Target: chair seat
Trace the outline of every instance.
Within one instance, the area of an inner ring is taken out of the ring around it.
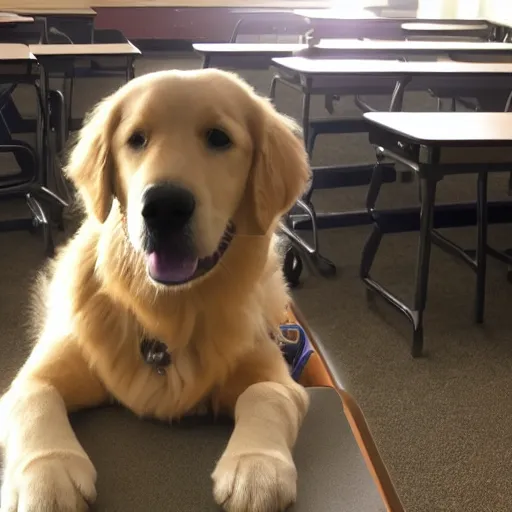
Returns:
[[[81,442],[98,470],[98,499],[92,510],[99,512],[119,512],[128,510],[136,512],[179,510],[180,512],[219,511],[212,498],[212,486],[210,475],[230,436],[232,425],[229,421],[215,422],[192,418],[175,425],[140,420],[122,408],[109,407],[77,413],[72,418],[73,425]],[[290,510],[294,512],[362,512],[378,512],[387,510],[373,479],[369,472],[346,417],[338,394],[333,388],[308,388],[311,404],[295,449],[295,456],[299,477],[297,502]]]

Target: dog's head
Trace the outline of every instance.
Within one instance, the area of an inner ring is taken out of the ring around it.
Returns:
[[[158,72],[135,79],[99,104],[88,118],[70,158],[67,173],[75,184],[84,202],[88,216],[103,224],[113,210],[122,211],[129,240],[134,250],[144,255],[149,276],[160,284],[181,285],[209,273],[227,251],[234,236],[267,234],[274,229],[277,219],[291,207],[303,191],[309,177],[307,157],[296,124],[277,113],[268,101],[256,95],[250,87],[232,74],[215,70]],[[112,209],[113,201],[117,201],[118,208]]]

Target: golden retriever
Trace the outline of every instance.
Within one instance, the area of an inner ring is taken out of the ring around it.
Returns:
[[[233,74],[216,70],[158,72],[135,79],[101,102],[87,119],[72,152],[66,173],[76,186],[85,208],[85,221],[51,265],[46,282],[38,285],[44,310],[35,321],[40,328],[33,351],[0,402],[0,441],[4,454],[1,512],[71,511],[86,510],[95,497],[96,470],[71,429],[67,412],[116,400],[139,415],[170,421],[207,405],[215,412],[231,414],[236,423],[230,440],[212,475],[215,501],[229,511],[277,512],[286,508],[296,497],[296,472],[291,452],[308,405],[306,391],[294,382],[270,331],[277,329],[288,298],[274,239],[278,220],[303,192],[309,177],[308,160],[296,124],[275,111],[271,104]],[[141,345],[148,344],[151,352],[141,355]],[[152,342],[169,349],[159,353]]]

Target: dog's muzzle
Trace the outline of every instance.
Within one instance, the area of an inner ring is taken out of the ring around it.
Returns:
[[[228,247],[234,235],[235,229],[233,223],[229,222],[216,250],[212,255],[204,258],[198,258],[191,228],[191,223],[196,207],[196,201],[194,195],[188,190],[180,186],[170,183],[163,183],[150,186],[145,191],[142,198],[142,216],[144,220],[144,227],[143,246],[146,253],[148,274],[156,282],[167,285],[178,285],[186,283],[209,272],[217,263]]]

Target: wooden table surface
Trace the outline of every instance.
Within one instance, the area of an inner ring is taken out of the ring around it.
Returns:
[[[29,45],[30,50],[36,57],[53,56],[96,56],[100,55],[109,56],[124,56],[137,55],[141,54],[140,50],[130,43],[121,43],[117,44],[45,44]]]
[[[475,145],[479,144],[493,146],[512,147],[512,113],[455,112],[372,112],[364,114],[364,118],[370,123],[400,135],[424,145]]]
[[[19,14],[23,14],[43,16],[95,16],[97,12],[90,8],[46,8],[42,7],[36,8],[21,8],[13,7],[12,12]]]
[[[29,16],[21,16],[16,13],[8,12],[0,12],[0,24],[19,23],[33,23],[34,19]]]
[[[0,43],[0,60],[4,61],[23,60],[25,61],[30,60],[35,60],[34,55],[30,52],[29,46],[22,44]]]

